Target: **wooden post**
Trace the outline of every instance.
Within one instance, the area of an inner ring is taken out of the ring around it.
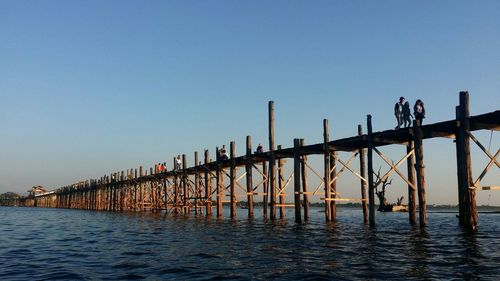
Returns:
[[[267,170],[267,165],[265,161],[263,162],[262,163],[263,183],[262,182],[263,190],[263,217],[266,218],[267,218],[268,214],[268,198],[269,184],[269,180]]]
[[[222,218],[222,207],[223,209],[222,200],[222,194],[223,190],[222,187],[223,183],[222,182],[222,178],[221,169],[219,148],[217,146],[216,149],[216,162],[217,166],[216,175],[216,179],[217,205],[217,209],[216,214],[217,212],[217,218]]]
[[[119,209],[122,213],[124,211],[125,199],[125,183],[124,185],[125,177],[125,173],[122,169],[120,176],[120,182],[121,180],[120,186],[120,194]]]
[[[335,150],[330,158],[330,167],[331,171],[330,176],[330,180],[331,198],[335,199],[336,197],[337,199],[337,185],[336,187],[337,180],[335,179],[337,175],[336,163],[336,159],[337,153]],[[336,205],[337,205],[335,200],[333,200],[330,207],[331,209],[331,219],[332,221],[336,221]]]
[[[112,204],[112,210],[114,213],[117,209],[117,182],[118,178],[117,174],[119,173],[114,173],[113,175],[114,179],[113,181]]]
[[[198,198],[201,197],[201,193],[199,191],[199,173],[197,170],[195,173],[195,181],[194,188],[195,192],[194,197],[195,211],[195,215],[198,215],[199,210],[197,209],[199,208],[198,203]],[[196,150],[194,157],[194,167],[197,167],[198,165],[198,153]]]
[[[230,212],[230,218],[235,220],[236,216],[236,207],[237,207],[235,187],[236,183],[236,173],[235,152],[235,142],[231,140],[230,145],[230,197],[230,203],[231,207]]]
[[[409,221],[411,225],[415,225],[416,223],[416,192],[412,186],[408,185],[408,205],[409,217]],[[413,186],[416,186],[415,177],[415,172],[414,168],[415,164],[414,159],[414,155],[411,155],[411,156],[407,158],[407,171],[408,181],[413,184]],[[413,140],[407,143],[407,154],[411,152],[414,148]]]
[[[183,208],[184,214],[190,214],[189,197],[190,197],[188,189],[187,176],[186,171],[187,165],[186,156],[184,153],[182,156],[182,178],[181,183],[182,185],[184,198],[183,203]]]
[[[426,224],[426,209],[425,186],[426,188],[425,180],[423,152],[423,141],[422,143],[423,134],[419,122],[415,119],[413,123],[414,129],[414,142],[415,148],[416,168],[417,186],[418,190],[419,210],[419,217],[420,227],[424,227]]]
[[[274,137],[274,102],[269,100],[268,110],[269,108],[269,180],[270,186],[269,184],[270,192],[270,203],[271,207],[270,216],[272,220],[276,219],[276,181],[275,176],[276,172],[275,161],[275,156],[274,152],[275,148]]]
[[[325,220],[328,222],[332,221],[331,210],[331,180],[330,175],[331,177],[330,160],[330,153],[328,144],[329,142],[329,131],[328,120],[324,118],[323,122],[324,132],[324,141],[323,145],[324,157],[324,175],[325,205]]]
[[[134,211],[136,211],[138,210],[139,202],[139,192],[137,186],[137,181],[135,181],[134,186],[134,201],[135,199]],[[134,179],[137,179],[138,177],[138,170],[136,169],[134,169]]]
[[[367,115],[367,128],[368,132],[367,136],[368,146],[368,185],[369,191],[368,189],[369,195],[369,222],[371,226],[375,226],[375,197],[374,193],[375,187],[374,188],[373,169],[373,152],[372,129],[372,119],[371,115]]]
[[[285,199],[283,187],[284,183],[283,168],[284,163],[282,158],[278,159],[278,185],[279,195],[280,215],[280,219],[284,219],[285,217]],[[281,145],[279,145],[277,150],[281,150]]]
[[[470,139],[469,135],[470,129],[470,123],[469,118],[470,114],[469,109],[469,93],[462,91],[460,94],[460,104],[457,110],[457,120],[459,125],[457,129],[456,136],[457,166],[458,187],[459,193],[459,223],[463,226],[471,230],[476,230],[478,217],[475,195],[475,189],[472,176],[472,171],[470,153]]]
[[[211,199],[212,195],[212,184],[211,175],[209,171],[207,166],[209,162],[209,153],[208,149],[206,149],[204,155],[205,173],[205,190],[206,210],[206,215],[211,217],[212,213],[212,203]]]
[[[298,139],[294,139],[294,194],[295,216],[295,221],[298,223],[302,222],[301,221],[301,195],[300,197],[301,191],[301,176],[300,172],[301,168],[300,165],[301,165],[299,148],[300,144],[300,140]]]
[[[143,184],[142,181],[139,183],[140,189],[140,200],[141,204],[140,207],[140,211],[144,211],[145,209],[145,198],[144,189],[144,182]],[[140,166],[139,169],[139,176],[141,179],[141,181],[144,174],[143,166]]]
[[[179,214],[179,192],[178,175],[179,171],[176,159],[176,157],[173,158],[174,176],[174,192],[174,214]]]
[[[252,162],[252,140],[251,136],[247,136],[246,139],[246,181],[247,195],[248,213],[248,217],[249,219],[253,218],[254,214],[253,190],[253,186],[252,169],[253,171]]]
[[[308,182],[308,176],[307,167],[306,165],[308,160],[306,155],[305,155],[303,156],[302,157],[301,167],[302,173],[302,180],[303,194],[304,214],[304,220],[307,221],[309,220],[309,213],[310,205],[309,207]],[[299,146],[305,146],[305,143],[304,139],[300,139],[300,143]]]
[[[367,182],[363,180],[360,180],[361,188],[362,203],[363,215],[363,221],[365,224],[368,223],[368,213],[367,194],[366,190],[367,186]],[[360,174],[365,180],[366,178],[366,168],[365,157],[366,159],[365,153],[365,149],[361,148],[359,150],[360,170]],[[362,139],[363,134],[361,125],[358,125],[358,136]]]

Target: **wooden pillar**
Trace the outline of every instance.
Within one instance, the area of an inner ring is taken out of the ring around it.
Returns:
[[[282,158],[278,159],[278,185],[279,195],[280,215],[280,219],[284,219],[285,217],[285,198],[283,188],[284,183],[283,168],[284,164]],[[281,150],[281,145],[279,145],[277,150]]]
[[[199,174],[198,170],[196,170],[195,175],[195,181],[194,188],[195,192],[194,197],[195,211],[195,215],[198,215],[199,211],[198,201],[201,196],[201,194],[199,191],[200,188],[199,183]],[[194,157],[194,167],[198,167],[198,152],[195,152]]]
[[[423,141],[422,143],[423,134],[419,122],[415,119],[413,123],[414,129],[414,143],[415,147],[416,169],[416,177],[418,191],[419,211],[419,217],[420,227],[424,227],[426,224],[426,203],[425,190],[426,186],[425,179],[424,167]]]
[[[144,171],[143,166],[140,166],[139,169],[139,174],[140,180],[141,180],[139,184],[140,188],[140,211],[144,211],[145,209],[145,201],[144,196],[145,198],[144,189],[144,183],[142,182],[142,178],[144,174]]]
[[[335,198],[337,198],[337,185],[336,187],[337,180],[335,179],[337,175],[336,163],[336,159],[337,153],[335,150],[330,158],[330,167],[331,171],[330,176],[330,181],[331,197],[332,199],[330,209],[331,207],[331,219],[332,221],[336,221],[336,203]]]
[[[368,145],[368,185],[369,191],[368,189],[369,195],[369,222],[371,226],[375,226],[375,197],[374,193],[375,189],[373,175],[373,152],[372,129],[372,119],[371,115],[367,115],[367,125],[368,133],[367,137]]]
[[[301,164],[302,176],[303,198],[304,210],[304,220],[307,221],[309,220],[309,211],[310,207],[309,204],[308,183],[308,174],[306,165],[307,163],[307,155],[303,155],[302,158]],[[299,146],[305,146],[305,142],[304,139],[300,139],[300,143]]]
[[[324,159],[324,175],[325,205],[325,220],[328,222],[332,221],[331,206],[332,201],[331,200],[331,177],[330,179],[331,174],[330,161],[329,140],[329,129],[328,120],[324,118],[323,122],[324,132],[324,141],[323,145]]]
[[[139,207],[139,192],[137,184],[138,174],[138,170],[136,169],[134,169],[134,177],[135,181],[134,182],[134,211],[137,211]]]
[[[112,184],[112,211],[114,212],[116,211],[117,203],[117,172],[113,173]]]
[[[266,218],[268,217],[268,201],[269,183],[269,179],[267,171],[267,164],[265,161],[262,163],[263,183],[262,182],[263,190],[263,217]]]
[[[414,188],[410,185],[408,185],[408,205],[409,221],[411,225],[415,225],[416,223],[416,192]],[[411,156],[407,158],[407,171],[408,181],[414,185],[412,186],[416,186],[415,178],[415,174],[414,165],[415,167],[414,155],[411,155]],[[413,140],[407,143],[407,154],[411,152],[414,148]]]
[[[230,215],[231,219],[235,219],[236,217],[236,206],[237,208],[235,185],[236,187],[236,172],[235,153],[235,149],[236,149],[234,140],[233,142],[232,140],[230,143],[230,204],[231,206],[230,211]]]
[[[183,208],[184,214],[190,214],[189,197],[190,197],[188,189],[187,179],[187,175],[186,171],[187,165],[186,156],[184,153],[182,156],[182,178],[181,182],[183,191]]]
[[[216,147],[216,175],[216,185],[217,199],[216,197],[217,203],[217,208],[216,212],[217,214],[217,218],[222,218],[222,209],[223,211],[222,199],[223,187],[222,189],[223,182],[221,170],[220,157],[219,149],[220,148]]]
[[[246,139],[246,181],[247,195],[248,213],[248,217],[249,219],[253,218],[254,214],[253,189],[253,185],[252,170],[253,170],[252,163],[253,165],[252,156],[252,141],[251,136],[247,136]]]
[[[300,197],[301,191],[301,172],[300,174],[301,169],[300,164],[301,166],[300,155],[299,147],[300,145],[300,140],[298,139],[294,139],[294,191],[294,195],[295,217],[295,221],[298,223],[302,222],[301,221],[301,195]]]
[[[179,214],[179,205],[180,207],[179,198],[180,198],[179,193],[179,187],[178,176],[180,172],[178,168],[176,157],[173,158],[174,176],[173,180],[174,184],[173,190],[174,196],[174,204],[173,202],[174,208],[174,214]]]
[[[207,148],[204,153],[205,174],[205,190],[206,210],[206,215],[211,217],[212,213],[212,203],[211,199],[212,195],[212,184],[211,175],[208,169],[209,157],[209,152]]]
[[[459,125],[456,132],[456,143],[457,165],[458,190],[459,198],[459,224],[471,230],[476,230],[478,217],[475,195],[475,188],[473,185],[472,171],[470,153],[470,139],[469,135],[470,129],[470,123],[469,119],[470,115],[469,108],[469,93],[462,91],[460,94],[460,104],[457,108],[457,122]]]
[[[270,199],[270,205],[271,210],[270,213],[270,217],[272,220],[276,219],[276,183],[275,174],[276,176],[275,158],[274,149],[275,151],[274,134],[274,102],[270,100],[269,105],[269,177]]]
[[[360,180],[361,190],[362,203],[363,217],[363,221],[365,224],[368,223],[368,214],[367,193],[366,189],[367,187],[367,182],[364,180]],[[359,151],[360,169],[360,174],[362,178],[366,179],[366,160],[365,149],[360,147]],[[361,139],[363,142],[363,137],[362,126],[358,124],[358,135]]]
[[[120,184],[120,194],[119,209],[122,213],[124,211],[125,197],[125,187],[124,183],[125,179],[125,172],[123,171],[121,171],[120,178],[121,183]]]

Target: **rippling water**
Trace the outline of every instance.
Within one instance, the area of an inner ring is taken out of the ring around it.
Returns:
[[[371,228],[362,224],[361,210],[345,208],[338,211],[338,223],[327,225],[319,209],[313,209],[311,223],[298,225],[293,222],[292,210],[288,210],[288,220],[273,223],[260,218],[260,210],[256,209],[257,218],[251,222],[244,218],[246,210],[239,210],[239,220],[233,221],[178,216],[131,213],[116,213],[55,209],[0,207],[0,280],[131,280],[136,279],[159,280],[267,280],[271,279],[310,280],[406,279],[410,280],[435,279],[499,280],[500,240],[500,214],[480,214],[480,230],[473,235],[459,228],[454,213],[428,213],[428,227],[423,231],[407,224],[407,213],[377,214],[377,228]]]

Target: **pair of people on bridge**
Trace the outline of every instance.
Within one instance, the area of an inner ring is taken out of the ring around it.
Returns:
[[[396,103],[394,109],[394,113],[397,121],[397,125],[394,129],[399,129],[402,125],[406,128],[411,126],[411,119],[414,116],[421,126],[423,121],[425,117],[425,109],[424,104],[419,98],[416,102],[414,106],[414,112],[412,116],[411,112],[410,107],[408,100],[407,102],[404,97],[400,97],[399,102]]]
[[[165,161],[162,165],[162,163],[158,163],[155,168],[156,172],[156,173],[160,173],[165,172],[167,171],[167,167]]]

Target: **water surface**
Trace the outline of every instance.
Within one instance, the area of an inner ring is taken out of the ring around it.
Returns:
[[[403,279],[410,280],[435,279],[498,280],[500,275],[499,263],[500,257],[500,214],[481,214],[478,233],[470,233],[459,227],[454,213],[428,213],[428,227],[424,230],[408,225],[406,213],[377,213],[377,228],[371,228],[363,224],[361,210],[346,208],[338,210],[338,223],[326,224],[320,209],[312,209],[311,222],[304,224],[294,224],[292,210],[287,211],[287,220],[272,222],[260,218],[261,210],[256,209],[257,218],[251,221],[245,218],[245,210],[238,210],[239,216],[236,221],[178,216],[134,213],[117,213],[59,209],[0,207],[0,280],[252,280],[370,280]]]

